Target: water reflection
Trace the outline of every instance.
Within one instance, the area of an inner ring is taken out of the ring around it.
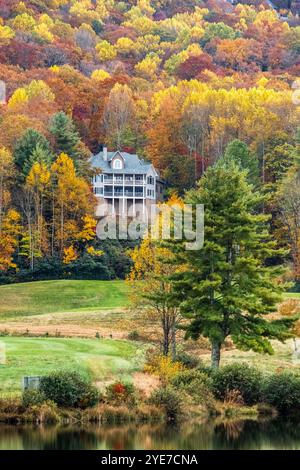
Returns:
[[[0,450],[9,449],[76,450],[91,450],[96,449],[123,450],[138,449],[153,450],[157,449],[162,450],[176,449],[180,450],[209,449],[300,449],[300,420],[277,419],[261,421],[249,420],[230,420],[222,421],[218,420],[193,423],[183,423],[177,426],[153,425],[154,424],[136,426],[131,424],[127,425],[111,426],[106,425],[98,426],[16,426],[0,425]]]

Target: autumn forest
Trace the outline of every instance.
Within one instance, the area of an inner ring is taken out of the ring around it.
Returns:
[[[128,273],[132,262],[127,253],[130,242],[99,242],[95,237],[95,198],[91,190],[90,156],[103,146],[135,153],[154,164],[164,178],[166,199],[173,194],[183,196],[186,190],[192,189],[208,168],[225,155],[232,156],[249,174],[250,182],[267,197],[262,210],[270,215],[271,233],[284,251],[280,259],[290,266],[289,280],[300,280],[299,151],[299,77],[300,27],[295,8],[289,9],[283,3],[274,9],[264,1],[244,2],[234,5],[224,0],[151,0],[52,0],[34,1],[0,0],[0,78],[6,90],[0,109],[0,282],[71,277],[103,279],[124,278]]]

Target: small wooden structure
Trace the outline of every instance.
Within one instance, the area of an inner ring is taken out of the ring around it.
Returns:
[[[25,390],[35,390],[39,389],[41,380],[41,376],[24,376],[22,380],[22,389]]]

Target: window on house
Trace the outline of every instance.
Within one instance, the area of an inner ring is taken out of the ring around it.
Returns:
[[[151,176],[150,175],[147,179],[147,183],[151,185],[155,184],[154,183],[154,178]]]
[[[120,159],[115,159],[113,163],[113,168],[116,169],[122,169],[122,163]]]

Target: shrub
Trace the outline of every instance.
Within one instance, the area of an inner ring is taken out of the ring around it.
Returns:
[[[181,417],[183,413],[183,403],[179,393],[170,386],[165,387],[161,387],[155,390],[151,395],[149,399],[149,404],[157,406],[162,408],[166,415],[167,420],[173,421],[177,421]]]
[[[192,369],[200,366],[201,362],[196,356],[190,355],[184,352],[181,352],[176,355],[176,361],[180,363],[185,367],[189,369]]]
[[[160,408],[157,406],[142,403],[136,410],[136,420],[139,422],[156,422],[163,421],[164,417],[164,411]]]
[[[106,405],[108,406],[105,406],[101,414],[101,421],[103,422],[112,423],[116,423],[129,422],[134,421],[135,417],[135,415],[134,414],[130,412],[129,408],[126,406],[112,406]]]
[[[196,370],[184,370],[184,371],[178,374],[171,380],[171,384],[176,387],[184,386],[189,385],[194,382],[196,381],[200,381],[204,383],[209,387],[212,388],[212,381],[210,377],[206,374],[203,372]]]
[[[17,399],[14,396],[10,397],[5,396],[7,397],[0,398],[0,416],[1,414],[2,413],[7,414],[5,413],[12,414],[18,414],[20,413],[21,405],[22,405],[19,399]]]
[[[57,412],[57,408],[56,404],[52,401],[48,400],[47,402],[37,405],[34,405],[29,408],[24,415],[25,422],[46,423],[50,424],[51,423],[58,423],[60,420],[59,414]]]
[[[138,332],[135,330],[131,332],[128,335],[128,339],[134,341],[135,341],[139,340],[140,336]]]
[[[177,389],[185,392],[189,394],[197,404],[204,404],[210,407],[213,403],[212,384],[212,379],[206,374],[197,370],[193,369],[191,370],[187,370],[180,373],[172,379],[171,384]]]
[[[90,384],[89,384],[78,401],[77,406],[82,409],[95,406],[101,399],[99,391],[96,387]]]
[[[135,389],[133,385],[129,383],[115,382],[107,387],[106,392],[106,396],[108,401],[120,405],[125,404],[129,405],[133,405],[136,400],[135,393]]]
[[[48,400],[53,400],[58,406],[67,407],[75,407],[84,408],[93,406],[99,401],[99,394],[97,389],[86,379],[81,376],[78,372],[68,371],[59,371],[51,373],[49,376],[42,377],[41,384],[40,388]]]
[[[22,394],[22,405],[26,408],[36,405],[40,405],[42,404],[47,400],[45,395],[42,391],[34,389],[27,389],[29,390],[24,390]]]
[[[168,356],[159,355],[155,355],[151,357],[145,367],[145,371],[151,374],[158,375],[163,385],[167,385],[175,376],[184,370],[183,366],[180,362],[176,361],[172,361],[172,359]]]
[[[213,384],[213,392],[216,398],[224,400],[230,391],[234,390],[239,392],[243,400],[246,405],[252,405],[258,402],[260,398],[261,386],[261,382],[262,378],[261,374],[257,369],[246,364],[240,363],[242,364],[234,364],[228,365],[218,370],[213,372],[212,376]]]
[[[290,372],[284,372],[279,374],[274,374],[266,378],[263,385],[262,394],[263,401],[270,405],[275,407],[279,412],[284,413],[300,410],[300,376]]]

